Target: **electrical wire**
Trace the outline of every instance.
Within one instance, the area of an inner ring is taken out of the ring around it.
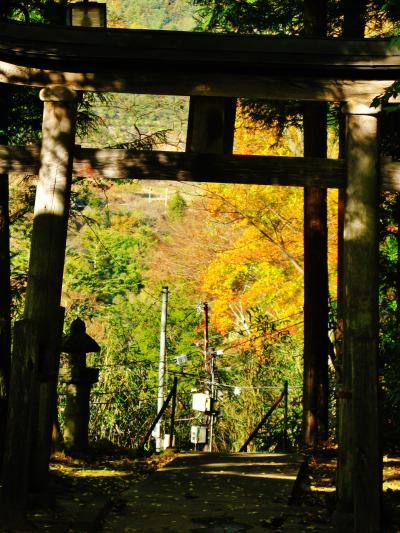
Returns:
[[[296,316],[303,315],[304,311],[299,311],[298,313],[294,313],[285,317],[278,319],[275,320],[271,320],[271,324],[278,324],[282,322],[284,322]],[[254,326],[249,326],[245,329],[250,330],[254,330],[261,329],[263,328],[259,326],[261,325],[252,325]],[[243,332],[244,328],[233,328],[232,331],[239,333]],[[272,333],[277,330],[271,330]],[[292,326],[288,323],[288,327]]]
[[[282,383],[281,385],[261,386],[242,385],[238,384],[233,385],[219,382],[213,382],[216,387],[233,389],[238,388],[244,390],[278,390],[283,388]],[[302,386],[288,386],[288,389],[302,389]],[[206,381],[205,383],[210,385],[211,383],[210,381]]]
[[[266,333],[260,333],[260,335],[248,337],[240,341],[235,340],[227,341],[223,341],[223,346],[229,345],[235,348],[242,345],[249,343],[256,340],[261,339],[266,337]],[[289,327],[293,327],[304,323],[304,319],[294,324],[290,324],[286,327],[282,328],[278,330],[274,330],[270,332],[272,334],[267,339],[272,339],[276,336],[286,331]]]

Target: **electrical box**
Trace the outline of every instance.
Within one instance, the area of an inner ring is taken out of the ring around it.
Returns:
[[[206,426],[191,426],[191,443],[196,444],[205,444],[207,441],[207,430]]]
[[[193,393],[192,400],[192,406],[193,410],[204,412],[207,412],[211,410],[211,400],[209,394],[203,393]]]

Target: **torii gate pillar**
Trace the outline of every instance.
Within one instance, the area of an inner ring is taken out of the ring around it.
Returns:
[[[379,192],[378,155],[378,112],[367,104],[348,102],[345,108],[346,118],[346,145],[347,179],[344,231],[344,348],[343,357],[350,363],[351,373],[350,388],[347,400],[352,403],[351,423],[346,431],[353,431],[351,449],[346,450],[350,464],[346,472],[352,472],[352,486],[354,509],[354,532],[359,533],[378,533],[381,529],[381,454],[379,437],[378,388],[378,206]]]
[[[39,386],[36,413],[33,422],[33,446],[31,484],[38,488],[46,484],[51,441],[51,426],[55,408],[54,404],[58,373],[58,366],[61,343],[63,318],[60,312],[60,306],[69,210],[75,130],[77,97],[75,92],[63,86],[54,86],[41,89],[40,97],[44,104],[39,177],[36,192],[29,269],[27,294],[25,304],[24,319],[30,322],[37,331],[39,346],[37,357]]]
[[[40,168],[36,193],[27,290],[23,320],[14,327],[14,341],[6,440],[5,461],[0,507],[2,525],[12,529],[24,522],[28,485],[34,488],[42,488],[47,481],[51,442],[51,430],[55,407],[57,379],[63,320],[63,310],[60,306],[70,198],[76,115],[76,93],[64,87],[56,86],[42,89],[39,96],[44,103]]]

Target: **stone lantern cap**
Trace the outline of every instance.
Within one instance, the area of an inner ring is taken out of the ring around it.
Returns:
[[[62,351],[71,354],[85,354],[91,352],[100,352],[100,347],[96,341],[86,333],[86,327],[84,321],[77,317],[71,324],[70,333],[64,337],[62,345]]]

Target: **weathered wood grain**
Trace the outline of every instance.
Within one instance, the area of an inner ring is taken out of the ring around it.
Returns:
[[[271,184],[287,186],[304,186],[312,184],[324,187],[335,188],[345,187],[345,165],[342,160],[310,158],[226,155],[152,151],[132,151],[120,149],[94,149],[76,148],[73,166],[73,174],[84,177],[102,177],[110,179],[157,179],[161,180],[261,184]],[[32,174],[38,174],[40,146],[35,145],[20,147],[0,146],[0,173],[10,172]],[[400,191],[400,162],[382,162],[381,167],[381,190]]]
[[[102,177],[110,179],[151,179],[183,181],[261,184],[269,185],[304,186],[308,184],[335,188],[345,186],[344,162],[340,160],[312,158],[230,155],[172,152],[142,152],[119,149],[84,149],[78,148],[75,152],[73,171],[75,175],[85,177]],[[39,167],[39,146],[15,147],[0,146],[0,172],[15,172],[37,174]]]
[[[32,322],[36,328],[40,346],[35,355],[36,361],[40,361],[40,384],[37,403],[35,407],[36,419],[33,425],[33,445],[31,459],[31,486],[35,489],[46,487],[51,446],[51,431],[55,405],[55,393],[57,382],[58,366],[55,361],[59,353],[62,331],[62,322],[60,318],[60,308],[70,197],[77,102],[76,93],[67,89],[58,87],[52,90],[42,89],[39,96],[44,103],[42,126],[42,147],[40,153],[40,167],[36,190],[27,287],[24,310],[24,319]]]
[[[211,72],[199,70],[189,72],[172,70],[160,73],[157,69],[153,70],[146,67],[121,71],[110,68],[98,72],[90,71],[85,73],[41,68],[14,64],[2,61],[0,55],[0,82],[19,85],[42,87],[54,84],[64,85],[75,90],[170,95],[190,95],[261,98],[274,100],[335,101],[358,100],[370,102],[372,98],[382,93],[384,89],[392,84],[394,78],[387,77],[382,80],[350,80],[339,77],[324,78],[297,76],[280,76],[270,73],[264,75],[258,71],[251,74],[237,72],[231,73]]]
[[[74,89],[142,93],[271,98],[276,99],[326,100],[345,100],[357,98],[371,98],[400,76],[400,51],[384,40],[355,40],[276,37],[140,30],[58,27],[12,23],[0,23],[0,82],[38,86],[62,83]]]
[[[159,70],[168,70],[169,64],[182,65],[187,69],[194,70],[199,66],[224,65],[225,69],[231,65],[265,69],[275,65],[282,73],[288,67],[304,74],[304,67],[318,76],[334,70],[342,69],[375,71],[374,79],[390,70],[398,71],[400,64],[400,50],[386,39],[348,40],[334,38],[288,37],[192,32],[87,28],[43,25],[32,25],[15,22],[1,22],[0,27],[1,38],[0,55],[7,60],[18,59],[15,64],[28,64],[38,60],[44,68],[48,65],[74,66],[76,72],[84,72],[89,64],[96,72],[110,65],[116,68],[129,68],[146,63],[155,63]],[[322,67],[322,73],[317,73]]]
[[[381,495],[382,484],[380,468],[381,462],[381,454],[379,433],[380,423],[378,380],[378,347],[379,343],[378,258],[379,253],[378,216],[378,118],[365,109],[364,113],[353,106],[347,106],[347,133],[346,148],[347,176],[343,255],[344,265],[344,298],[343,307],[344,329],[343,358],[351,362],[352,422],[352,454],[347,458],[351,463],[353,478],[354,533],[376,533],[381,531]]]

